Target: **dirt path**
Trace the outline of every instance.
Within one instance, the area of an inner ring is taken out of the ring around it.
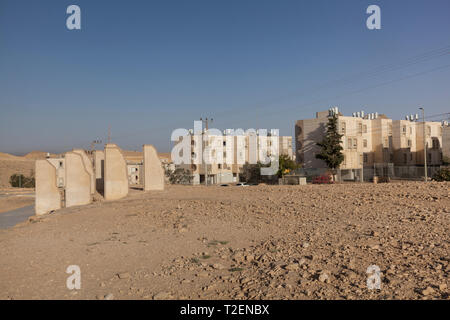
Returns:
[[[34,203],[34,197],[30,196],[6,196],[2,197],[0,194],[0,214],[6,212],[17,209],[33,205]]]

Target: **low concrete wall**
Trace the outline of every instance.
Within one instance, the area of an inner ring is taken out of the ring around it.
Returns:
[[[36,183],[35,190],[35,211],[36,215],[42,215],[47,213],[53,210],[61,209],[61,197],[57,185],[57,180],[56,169],[51,163],[46,160],[36,160],[35,165],[35,179]]]
[[[69,152],[65,154],[66,174],[66,185],[65,198],[66,207],[89,204],[92,200],[91,191],[91,185],[92,181],[91,176],[84,164],[83,158],[80,154],[73,152]]]
[[[104,154],[105,158],[104,167],[104,196],[105,200],[114,200],[119,199],[125,197],[128,193],[129,189],[128,184],[127,165],[124,157],[120,149],[117,145],[113,144],[106,144]]]
[[[144,161],[144,191],[159,190],[164,190],[164,170],[162,167],[161,162],[158,156],[156,149],[151,145],[143,145]]]

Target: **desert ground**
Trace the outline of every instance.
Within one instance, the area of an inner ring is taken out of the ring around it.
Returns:
[[[0,299],[449,299],[450,249],[450,183],[397,182],[386,184],[342,184],[334,185],[225,187],[213,186],[169,186],[163,191],[145,193],[139,190],[132,190],[127,198],[109,202],[99,201],[87,206],[67,208],[39,218],[35,217],[12,228],[0,231]],[[66,286],[68,265],[79,265],[81,272],[81,290],[69,290]],[[366,269],[372,265],[380,267],[381,290],[368,290]]]

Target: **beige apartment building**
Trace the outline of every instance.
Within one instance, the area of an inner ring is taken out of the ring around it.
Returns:
[[[410,165],[424,165],[424,123],[405,120],[395,120],[394,123],[395,136],[394,143],[395,153],[394,160],[394,164],[399,166]],[[443,130],[444,128],[440,122],[425,122],[425,133],[426,137],[425,141],[427,148],[427,165],[433,166],[442,165],[443,139]]]
[[[316,159],[316,154],[320,152],[317,142],[321,141],[325,134],[329,116],[334,113],[338,118],[338,131],[343,135],[342,142],[344,161],[340,167],[346,179],[353,179],[362,175],[364,168],[373,168],[378,165],[390,164],[394,166],[423,166],[424,160],[423,123],[418,121],[402,120],[393,120],[382,114],[374,113],[366,114],[362,111],[349,116],[343,116],[336,107],[327,111],[317,112],[314,119],[300,120],[296,122],[296,150],[297,162],[303,165],[304,169],[315,168],[326,168],[326,164],[322,160]],[[438,122],[425,122],[427,150],[427,161],[429,166],[439,166],[442,162],[442,148],[443,126]]]
[[[277,150],[280,155],[284,154],[294,160],[292,141],[292,137],[288,136],[259,136],[257,132],[251,132],[241,135],[231,135],[229,130],[225,130],[222,136],[214,135],[207,135],[201,149],[198,144],[202,142],[202,135],[190,135],[191,145],[191,164],[182,164],[176,166],[190,171],[193,177],[192,184],[217,184],[239,182],[239,175],[242,173],[244,164],[251,163],[264,162],[263,156],[272,156]],[[222,154],[216,153],[217,148],[212,148],[210,155],[211,159],[208,164],[203,164],[199,154],[199,150],[203,150],[208,147],[217,146],[217,142],[222,144]],[[277,146],[273,145],[274,141],[279,144]]]

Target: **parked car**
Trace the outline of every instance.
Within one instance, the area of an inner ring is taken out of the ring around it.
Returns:
[[[241,187],[245,187],[250,186],[248,184],[244,183],[238,183],[235,185]]]

